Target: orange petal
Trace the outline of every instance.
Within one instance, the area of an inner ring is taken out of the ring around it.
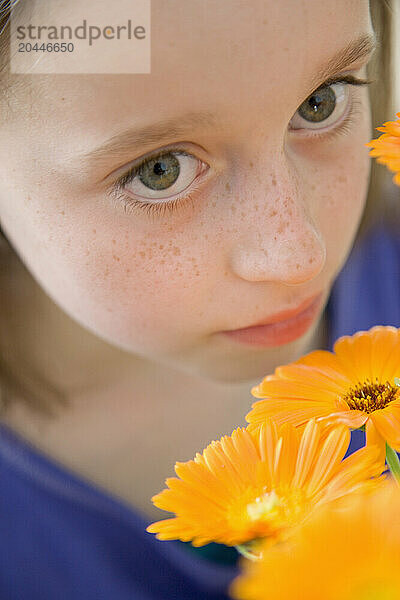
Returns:
[[[335,382],[341,389],[340,393],[344,394],[352,382],[351,375],[336,355],[330,352],[321,350],[317,350],[306,355],[297,360],[295,364],[300,364],[312,368],[325,377]]]
[[[390,328],[393,332],[393,339],[390,345],[388,354],[385,359],[383,367],[382,377],[384,381],[388,381],[392,383],[395,376],[397,376],[400,372],[400,330],[394,328]]]
[[[368,332],[361,331],[352,336],[344,336],[337,341],[334,346],[334,350],[339,359],[346,367],[351,374],[353,382],[362,381],[372,376],[371,361],[371,357],[372,339]]]
[[[261,460],[266,463],[268,470],[269,478],[272,482],[274,471],[274,459],[275,449],[278,439],[278,434],[276,424],[270,419],[257,428],[259,429],[253,433],[256,437],[258,435],[258,441]]]
[[[379,131],[383,131],[394,136],[399,136],[400,138],[400,128],[399,123],[392,121],[388,121],[382,124],[382,126],[375,128]],[[399,139],[399,143],[400,145],[400,141]]]
[[[400,422],[398,416],[398,411],[391,410],[388,408],[381,410],[377,410],[370,414],[370,420],[374,423],[375,427],[384,440],[386,440],[388,444],[396,450],[400,450]]]
[[[293,477],[296,463],[295,457],[297,457],[300,439],[297,430],[291,424],[286,424],[280,429],[280,434],[282,441],[282,446],[279,453],[279,458],[276,462],[275,467],[275,481],[279,481],[283,485],[288,485],[291,481]]]
[[[373,485],[380,483],[380,479],[376,481],[370,481],[370,477],[378,477],[385,469],[385,459],[381,457],[380,452],[377,446],[368,446],[360,449],[353,453],[342,461],[340,469],[328,485],[326,492],[330,500],[337,498],[357,489],[361,487],[367,489],[369,483]]]
[[[267,379],[264,379],[262,383],[251,390],[252,395],[258,398],[284,398],[311,399],[321,401],[322,399],[333,400],[337,397],[337,391],[334,389],[325,389],[323,386],[317,387],[301,380],[294,380],[282,379],[274,376]]]
[[[366,426],[366,446],[369,447],[373,446],[377,447],[379,451],[379,455],[378,459],[383,465],[385,464],[386,450],[386,442],[377,429],[372,419],[368,419]]]
[[[324,365],[321,365],[321,368],[317,368],[302,364],[295,363],[284,366],[278,367],[275,372],[277,377],[308,385],[311,387],[316,387],[320,391],[322,390],[331,392],[337,395],[341,395],[347,389],[347,385],[343,386],[343,381],[348,381],[343,379],[338,373],[330,371],[325,371]]]
[[[329,416],[320,418],[319,420],[326,422],[330,424],[343,424],[353,429],[357,429],[361,427],[366,422],[368,418],[368,414],[361,411],[355,410],[347,410],[330,414]]]
[[[315,459],[321,435],[321,427],[317,424],[315,420],[310,420],[307,424],[303,432],[299,447],[294,477],[292,483],[293,487],[302,487],[308,476]]]
[[[268,418],[272,418],[279,426],[285,423],[290,423],[296,426],[303,426],[312,418],[316,418],[329,415],[332,412],[337,410],[336,402],[323,402],[292,399],[287,399],[277,400],[269,399],[256,402],[252,405],[252,409],[246,416],[246,420],[252,425],[258,425]]]
[[[350,433],[348,428],[344,426],[337,426],[329,434],[322,447],[318,458],[307,486],[310,493],[316,493],[332,475],[337,468],[344,456],[348,448],[350,440]]]
[[[374,339],[373,340],[372,361],[374,365],[374,373],[379,381],[391,381],[393,377],[393,358],[396,353],[399,357],[399,366],[400,364],[400,351],[399,346],[400,340],[399,331],[394,327],[386,326],[388,327],[376,327],[371,330]]]

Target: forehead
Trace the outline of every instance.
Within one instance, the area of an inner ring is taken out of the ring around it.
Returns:
[[[33,75],[30,82],[38,112],[45,103],[49,120],[65,124],[66,133],[84,128],[88,142],[87,149],[129,126],[176,118],[183,113],[208,111],[220,115],[226,113],[231,121],[245,113],[262,115],[264,119],[289,119],[299,103],[311,92],[308,87],[316,71],[341,49],[360,35],[372,31],[368,0],[337,0],[330,2],[315,0],[217,0],[151,0],[151,73],[132,75]]]
[[[318,0],[218,0],[195,0],[191,2],[176,0],[165,2],[161,0],[154,4],[154,39],[153,82],[143,80],[144,87],[159,84],[168,96],[179,96],[184,103],[186,95],[194,102],[208,92],[211,96],[217,93],[222,105],[234,103],[240,106],[243,100],[248,106],[250,97],[256,100],[269,91],[277,91],[284,102],[286,91],[292,96],[295,89],[303,94],[305,80],[309,81],[313,71],[358,34],[371,30],[368,0],[336,0],[332,2],[322,2]]]

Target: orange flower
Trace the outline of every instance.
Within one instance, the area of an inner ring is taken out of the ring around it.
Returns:
[[[175,517],[154,523],[146,529],[162,540],[181,539],[199,547],[212,541],[229,545],[240,545],[260,538],[279,539],[285,536],[293,525],[297,524],[318,504],[335,500],[359,488],[374,487],[380,479],[369,479],[379,473],[378,454],[375,448],[361,450],[342,461],[348,447],[350,436],[347,426],[338,426],[329,431],[314,421],[310,422],[301,434],[294,426],[286,425],[279,429],[271,420],[251,432],[244,428],[238,428],[233,433],[209,444],[202,454],[197,453],[195,459],[184,463],[176,463],[175,470],[178,477],[166,479],[167,488],[151,499],[158,508],[175,513]]]
[[[242,600],[322,600],[400,600],[400,492],[398,488],[387,484],[379,491],[366,497],[360,493],[349,497],[344,510],[334,510],[327,506],[321,507],[295,533],[288,542],[267,549],[258,561],[243,561],[244,573],[233,582],[229,591],[233,597]]]
[[[395,383],[395,377],[400,374],[400,328],[376,326],[366,332],[359,332],[355,335],[342,337],[334,344],[334,353],[326,351],[313,351],[290,365],[277,367],[274,375],[266,376],[261,383],[252,389],[252,394],[256,397],[265,399],[253,404],[251,412],[246,416],[251,428],[270,416],[279,423],[289,422],[297,426],[303,426],[311,418],[323,419],[328,423],[342,423],[352,428],[366,427],[367,443],[379,445],[382,459],[385,451],[385,442],[395,449],[400,451],[400,389]]]
[[[400,185],[400,112],[395,115],[399,118],[395,121],[387,121],[380,127],[375,128],[384,133],[376,139],[372,140],[364,145],[373,148],[369,153],[370,156],[377,158],[377,162],[381,164],[385,164],[390,171],[397,173],[393,178],[393,182],[398,185]]]

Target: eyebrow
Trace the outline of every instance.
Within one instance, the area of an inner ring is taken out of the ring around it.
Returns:
[[[177,119],[170,119],[138,128],[130,129],[112,137],[102,145],[81,157],[86,160],[96,162],[102,159],[109,160],[111,156],[126,156],[127,152],[131,152],[133,147],[138,146],[141,148],[153,146],[163,140],[179,137],[190,131],[218,126],[219,119],[217,115],[206,110],[205,112],[189,113],[181,116]]]
[[[335,75],[347,68],[354,63],[359,62],[372,55],[378,47],[378,41],[374,33],[364,34],[351,42],[345,47],[339,51],[324,65],[319,69],[311,83],[311,93],[319,85],[330,77]]]
[[[95,163],[104,159],[108,164],[111,157],[123,159],[135,147],[146,148],[168,139],[177,138],[199,129],[219,127],[220,120],[217,114],[207,111],[205,112],[190,113],[181,116],[177,119],[168,119],[164,121],[150,124],[146,126],[127,130],[112,137],[102,145],[90,152],[81,156],[81,159]],[[318,70],[311,83],[310,93],[330,77],[334,76],[347,67],[368,57],[376,50],[378,43],[375,34],[363,34],[345,47],[336,53],[329,61]]]

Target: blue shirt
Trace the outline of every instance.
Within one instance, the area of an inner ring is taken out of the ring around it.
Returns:
[[[70,471],[31,446],[8,427],[0,424],[0,600],[227,600],[226,590],[229,583],[237,573],[235,549],[213,544],[197,550],[179,542],[161,542],[145,531],[148,522],[122,501]],[[337,281],[327,308],[330,325],[330,348],[337,337],[379,324],[400,325],[400,236],[377,227],[352,253],[348,262]],[[360,432],[353,432],[351,451],[362,444]]]
[[[176,542],[161,542],[144,530],[151,521],[146,521],[123,502],[82,479],[32,447],[5,425],[0,425],[0,596],[1,600],[157,600],[165,599],[226,600],[225,591],[234,574],[235,567],[200,558],[183,544]],[[232,552],[236,556],[234,549],[227,549],[228,554]]]

